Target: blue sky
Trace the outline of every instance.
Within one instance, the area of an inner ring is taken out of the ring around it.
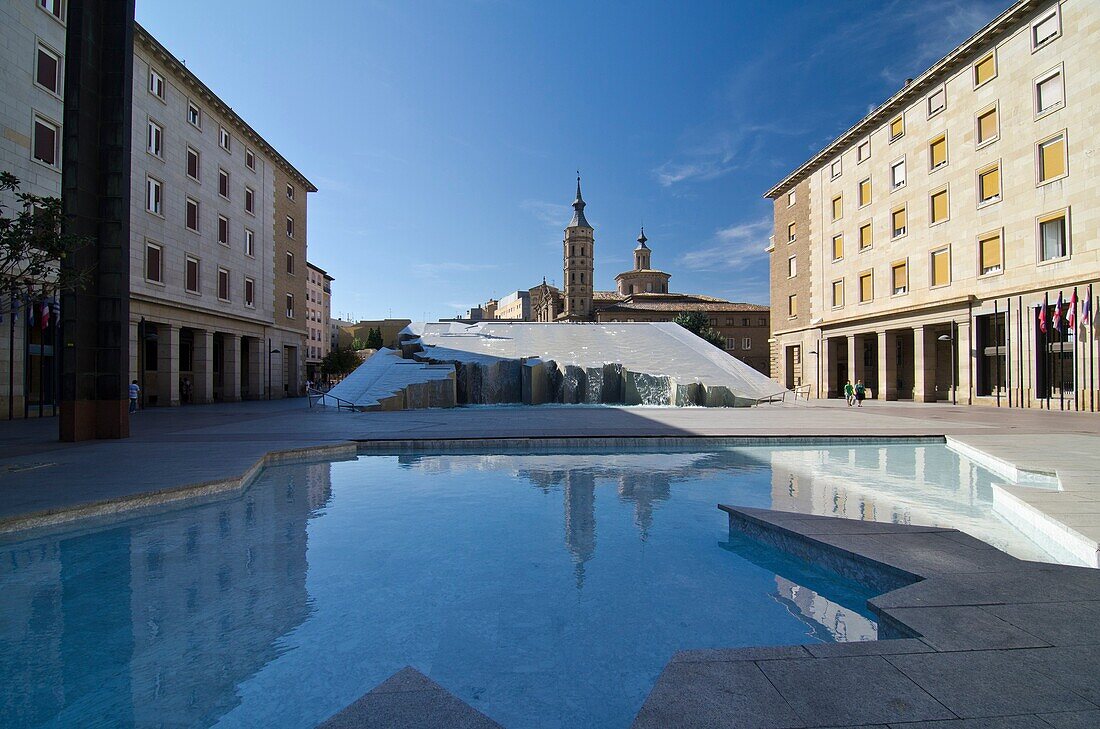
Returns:
[[[561,233],[570,218],[576,170],[581,169],[588,218],[596,230],[596,287],[613,289],[615,274],[629,268],[639,225],[645,223],[655,266],[672,273],[672,289],[766,304],[768,291],[766,244],[772,214],[762,192],[1006,7],[1009,0],[755,2],[577,2],[534,0],[332,0],[323,4],[285,0],[138,0],[138,20],[319,187],[309,202],[308,257],[335,276],[333,312],[358,318],[452,316],[470,305],[548,280],[561,282]]]

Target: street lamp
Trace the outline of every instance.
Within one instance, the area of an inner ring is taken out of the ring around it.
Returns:
[[[272,348],[271,340],[269,337],[268,344],[269,349],[267,361],[267,399],[271,400],[271,365],[272,355],[278,354],[282,351],[278,348]]]
[[[951,325],[950,333],[941,335],[936,340],[951,343],[951,382],[952,404],[957,405],[956,387],[955,380],[955,373],[957,353],[957,349],[955,345],[956,338],[955,333],[955,322],[952,320]]]
[[[808,354],[815,356],[816,370],[816,383],[815,387],[816,391],[816,399],[820,399],[821,370],[819,352],[816,350],[811,350]]]

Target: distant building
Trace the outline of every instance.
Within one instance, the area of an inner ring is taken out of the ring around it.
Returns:
[[[496,319],[503,320],[531,321],[530,293],[526,291],[516,291],[501,298],[498,303],[496,311]]]
[[[331,309],[331,283],[334,279],[324,270],[312,263],[307,262],[307,286],[306,309],[307,328],[306,357],[307,378],[315,382],[320,379],[320,363],[332,348],[330,327]]]
[[[366,342],[370,329],[378,329],[381,333],[384,348],[397,348],[397,334],[411,323],[411,319],[396,319],[389,318],[382,320],[362,320],[354,324],[341,326],[340,346],[351,346],[353,341]]]

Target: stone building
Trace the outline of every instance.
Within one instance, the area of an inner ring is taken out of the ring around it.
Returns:
[[[531,305],[530,292],[521,290],[508,294],[500,299],[496,311],[496,319],[501,320],[531,321]]]
[[[1028,406],[1064,402],[1070,407],[1096,407],[1096,356],[1093,332],[1078,311],[1076,326],[1056,330],[1049,324],[1057,312],[1043,303],[1085,298],[1100,279],[1098,160],[1092,144],[1100,114],[1095,76],[1100,55],[1100,5],[1088,0],[1019,0],[959,47],[905,86],[765,194],[774,202],[775,231],[770,245],[772,301],[778,312],[772,328],[772,372],[784,386],[809,385],[811,396],[836,397],[846,380],[863,380],[876,398]]]
[[[320,365],[325,356],[332,350],[331,329],[331,284],[334,279],[324,270],[312,263],[307,262],[306,323],[307,327],[306,348],[306,361],[307,379],[316,383],[321,378]]]

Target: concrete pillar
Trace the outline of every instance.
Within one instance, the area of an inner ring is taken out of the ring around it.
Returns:
[[[163,323],[157,325],[157,372],[158,406],[176,406],[180,405],[179,390],[179,361],[180,327]]]
[[[958,394],[957,399],[960,404],[972,404],[976,383],[973,379],[974,368],[973,363],[973,354],[974,344],[971,340],[971,328],[969,320],[957,324],[957,370],[956,385]]]
[[[242,337],[242,356],[247,364],[247,388],[242,383],[242,399],[256,400],[264,397],[263,364],[264,360],[262,352],[261,340],[253,337]]]
[[[213,332],[208,330],[195,330],[194,335],[194,341],[192,357],[193,378],[192,387],[192,402],[199,404],[207,404],[213,402],[214,394]]]
[[[129,327],[129,338],[130,346],[128,370],[129,374],[126,381],[128,383],[134,380],[141,381],[141,375],[139,368],[141,362],[143,342],[140,338],[141,330],[140,322],[131,320]],[[144,399],[144,393],[142,395]]]
[[[862,349],[857,347],[857,339],[855,335],[847,335],[846,340],[848,351],[848,378],[854,386],[862,370]]]
[[[897,377],[897,332],[877,332],[877,344],[878,390],[875,394],[876,398],[882,400],[898,400]]]
[[[821,387],[821,396],[825,398],[836,397],[843,387],[843,383],[835,382],[838,351],[838,341],[834,338],[826,338],[821,339],[820,357],[822,370],[821,375],[822,380]]]
[[[936,398],[935,390],[936,378],[936,338],[932,329],[922,326],[914,326],[913,331],[913,359],[914,375],[913,398],[914,402],[934,402]]]
[[[222,392],[223,401],[234,402],[241,400],[240,376],[241,368],[241,336],[230,334],[223,334]]]

